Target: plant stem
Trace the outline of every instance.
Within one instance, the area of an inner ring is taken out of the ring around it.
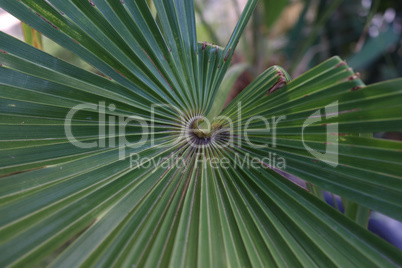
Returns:
[[[370,214],[370,209],[368,208],[351,201],[347,200],[345,200],[345,216],[346,216],[354,221],[358,224],[365,228],[367,228]]]
[[[320,187],[310,183],[306,183],[306,187],[309,192],[320,199],[321,200],[325,202],[325,198],[322,190]]]
[[[21,26],[23,31],[24,37],[25,42],[30,45],[42,50],[43,49],[42,38],[41,33],[32,28],[26,24],[22,22],[21,21]]]

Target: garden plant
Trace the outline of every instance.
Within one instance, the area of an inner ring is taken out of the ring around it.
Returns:
[[[230,89],[227,73],[240,38],[257,4],[257,0],[248,1],[226,46],[197,39],[194,3],[190,0],[154,0],[154,13],[146,0],[0,0],[0,7],[42,34],[77,55],[98,71],[92,72],[77,67],[0,31],[0,267],[344,267],[402,267],[401,251],[367,230],[368,215],[372,209],[402,222],[402,142],[372,138],[374,132],[402,131],[402,78],[366,86],[342,58],[332,57],[294,79],[280,66],[272,66],[261,74],[224,108],[224,104]],[[330,206],[316,193],[322,189],[342,197],[345,202],[345,214]],[[292,182],[294,177],[306,182],[308,190]]]

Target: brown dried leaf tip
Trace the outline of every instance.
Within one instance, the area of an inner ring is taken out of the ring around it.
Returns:
[[[207,46],[207,42],[205,40],[202,45],[202,50],[205,50]]]
[[[284,73],[280,70],[278,71],[279,77],[276,83],[268,90],[266,95],[268,95],[272,93],[281,88],[287,84],[286,79]]]
[[[343,61],[336,65],[335,68],[338,68],[339,67],[347,64],[345,59],[344,61],[343,59]]]
[[[350,80],[360,79],[360,74],[361,73],[357,72],[355,74],[347,78]]]
[[[225,56],[224,61],[226,62],[229,56],[229,54],[231,50],[231,48],[228,49],[230,50],[228,50],[226,55]]]

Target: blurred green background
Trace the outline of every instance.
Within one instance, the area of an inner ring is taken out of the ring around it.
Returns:
[[[402,22],[402,1],[394,0],[315,0],[296,1],[270,0],[261,0],[259,8],[255,11],[252,23],[249,24],[247,33],[243,38],[237,51],[238,61],[249,62],[255,69],[255,73],[259,73],[273,64],[278,64],[290,71],[292,77],[296,77],[308,69],[334,55],[338,55],[347,60],[349,65],[359,72],[366,84],[402,76],[402,49],[401,44]],[[209,42],[224,45],[246,1],[242,0],[196,0],[199,21],[198,38]]]

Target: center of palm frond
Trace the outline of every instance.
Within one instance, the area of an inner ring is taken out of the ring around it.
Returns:
[[[201,139],[210,139],[214,133],[215,132],[215,128],[214,128],[208,124],[202,124],[205,122],[203,118],[198,118],[194,120],[192,124],[191,123],[192,128],[191,130],[194,135]]]
[[[187,125],[186,133],[187,139],[191,145],[200,146],[211,146],[220,144],[225,143],[229,140],[230,132],[226,129],[219,125],[210,124],[205,121],[203,117],[196,117],[191,120]]]

